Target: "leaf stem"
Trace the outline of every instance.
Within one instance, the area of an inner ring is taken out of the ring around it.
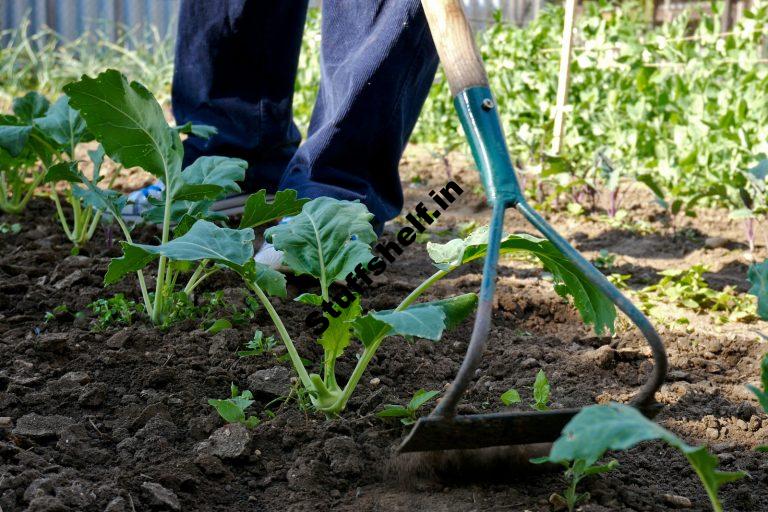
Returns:
[[[308,390],[313,390],[314,387],[297,351],[282,321],[266,295],[256,283],[252,283],[245,280],[246,284],[257,296],[266,309],[286,347],[287,351],[303,385]]]
[[[147,315],[151,318],[153,318],[153,305],[149,295],[148,290],[142,270],[138,270],[137,274]],[[130,231],[121,216],[117,215],[113,215],[113,217],[118,224],[125,238],[128,243],[133,243]]]

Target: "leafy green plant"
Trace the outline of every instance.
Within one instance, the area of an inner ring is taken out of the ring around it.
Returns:
[[[64,87],[71,106],[81,114],[88,130],[101,144],[106,154],[117,163],[129,167],[140,167],[164,181],[165,189],[162,198],[153,202],[144,219],[161,224],[160,245],[147,245],[134,243],[129,229],[120,217],[123,198],[113,191],[101,189],[86,181],[88,204],[99,205],[114,216],[126,239],[122,242],[123,256],[112,260],[105,277],[105,285],[115,283],[129,273],[137,273],[146,313],[154,324],[163,324],[174,311],[176,287],[184,274],[190,274],[181,293],[189,297],[202,282],[222,268],[230,268],[252,280],[268,271],[253,262],[254,222],[235,230],[215,225],[227,218],[210,210],[217,199],[240,190],[237,181],[242,180],[247,164],[243,160],[220,157],[201,157],[182,171],[183,148],[179,133],[183,131],[196,132],[193,126],[171,128],[166,121],[162,109],[149,91],[137,82],[130,82],[116,70],[108,70],[93,78],[87,76]],[[249,198],[243,222],[256,211],[265,214],[270,211],[274,216],[268,219],[263,214],[259,221],[264,222],[297,212],[303,202],[295,198],[295,192],[285,191],[278,194],[273,203],[266,203],[264,191]],[[149,292],[143,270],[154,261],[158,261],[154,293]]]
[[[108,299],[98,299],[87,306],[95,316],[95,322],[94,329],[100,331],[118,325],[128,325],[132,324],[136,316],[143,312],[143,306],[131,300],[127,300],[123,293],[119,293]]]
[[[252,339],[246,343],[246,350],[237,352],[238,357],[258,356],[262,355],[273,350],[277,344],[277,342],[273,335],[265,338],[262,331],[256,330]]]
[[[257,416],[246,416],[245,410],[252,405],[254,401],[252,393],[248,390],[240,391],[232,382],[230,390],[230,398],[224,399],[209,399],[208,404],[215,408],[221,417],[228,423],[239,423],[244,425],[248,428],[252,428],[258,425],[261,421]]]
[[[752,286],[747,292],[757,297],[757,314],[764,320],[768,319],[768,260],[765,260],[761,263],[755,263],[748,268],[747,278]]]
[[[533,386],[533,397],[534,401],[531,405],[532,408],[539,411],[544,411],[549,410],[549,405],[551,391],[551,387],[547,378],[543,370],[538,370]],[[515,388],[511,388],[499,396],[503,404],[508,406],[514,403],[521,403],[521,398],[519,393]]]
[[[702,275],[709,269],[703,265],[695,265],[685,270],[675,269],[668,269],[660,272],[661,278],[659,282],[643,289],[638,293],[643,309],[652,315],[659,302],[669,302],[677,306],[699,312],[713,312],[717,314],[716,319],[719,323],[739,321],[744,322],[751,320],[754,316],[754,305],[752,299],[738,294],[732,287],[727,286],[721,291],[711,289]],[[687,324],[687,318],[681,321]]]
[[[618,465],[617,460],[612,460],[606,464],[598,465],[594,464],[588,465],[584,459],[580,459],[573,461],[564,461],[560,463],[565,467],[564,478],[570,483],[562,495],[556,494],[554,495],[565,503],[569,512],[573,512],[578,504],[588,501],[590,497],[590,492],[581,493],[577,492],[577,487],[581,480],[592,475],[604,473],[615,469]],[[530,462],[537,463],[550,462],[547,457],[537,459],[534,459]]]
[[[615,266],[616,262],[616,255],[611,253],[604,249],[600,249],[598,256],[594,257],[593,263],[596,268],[603,270],[608,270]]]
[[[763,358],[761,364],[761,383],[762,389],[752,385],[747,386],[750,391],[755,394],[761,406],[766,413],[768,413],[768,353]],[[768,452],[768,444],[757,448],[757,451]]]
[[[724,472],[717,470],[718,458],[708,453],[706,447],[695,447],[687,444],[672,433],[647,418],[634,408],[617,402],[603,405],[595,405],[584,408],[565,426],[560,437],[554,443],[548,456],[533,460],[537,463],[550,462],[565,465],[571,469],[578,467],[583,472],[594,466],[607,450],[627,450],[641,442],[651,440],[662,440],[682,453],[695,471],[707,493],[713,510],[717,512],[722,512],[722,506],[718,498],[718,490],[722,485],[743,478],[745,472]],[[597,472],[607,471],[609,465],[599,466]]]
[[[402,425],[410,425],[416,422],[418,409],[434,398],[439,395],[439,391],[428,391],[420,389],[414,393],[412,398],[407,405],[403,406],[402,405],[390,404],[385,405],[383,410],[376,413],[376,416],[380,418],[399,418]]]

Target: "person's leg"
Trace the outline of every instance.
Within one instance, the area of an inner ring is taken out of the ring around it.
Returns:
[[[306,142],[297,150],[280,184],[280,188],[295,188],[302,197],[328,196],[350,200],[359,199],[375,214],[378,222],[382,223],[395,217],[402,208],[403,198],[398,172],[398,163],[431,86],[438,61],[429,30],[419,0],[324,0],[322,5],[321,84]]]
[[[293,90],[308,0],[255,1],[251,0],[185,0],[181,3],[172,92],[173,111],[179,125],[188,122],[213,125],[219,132],[208,140],[192,137],[185,142],[185,165],[204,155],[218,155],[243,158],[250,164],[244,189],[251,192],[264,187],[273,192],[300,142],[300,135],[291,117]]]

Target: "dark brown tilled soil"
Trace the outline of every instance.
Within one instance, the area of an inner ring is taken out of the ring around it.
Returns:
[[[374,416],[385,403],[404,403],[419,388],[441,390],[453,377],[463,356],[472,325],[468,321],[436,343],[393,338],[383,345],[342,417],[330,420],[300,409],[295,400],[268,405],[276,415],[249,432],[238,426],[225,427],[206,399],[227,397],[231,382],[255,393],[254,413],[291,389],[291,369],[272,355],[239,359],[235,354],[258,328],[273,334],[267,314],[259,310],[251,324],[211,335],[189,321],[162,332],[143,323],[94,333],[91,319],[62,315],[45,324],[45,313],[64,303],[72,312],[84,311],[92,300],[121,292],[138,301],[137,289],[132,279],[104,291],[100,283],[110,257],[117,255],[101,234],[78,256],[71,256],[48,204],[36,201],[20,219],[0,215],[0,222],[22,222],[22,233],[0,235],[0,451],[0,506],[4,512],[172,510],[199,511],[378,511],[401,510],[432,511],[548,511],[550,495],[565,488],[561,475],[505,470],[478,478],[468,474],[456,482],[421,481],[398,473],[403,467],[392,463],[393,451],[408,429]],[[621,322],[616,337],[597,338],[582,326],[577,313],[553,292],[539,270],[525,262],[508,261],[503,264],[490,347],[462,412],[502,411],[499,395],[514,386],[527,404],[536,372],[543,368],[552,383],[554,407],[586,405],[595,401],[626,400],[640,386],[651,364],[640,335]],[[747,470],[750,476],[721,490],[726,511],[768,511],[768,458],[752,449],[768,440],[768,420],[742,385],[757,380],[757,360],[765,350],[750,330],[764,328],[764,323],[715,328],[706,316],[691,313],[693,334],[677,328],[662,328],[671,363],[670,379],[656,398],[667,406],[657,419],[690,443],[706,443],[720,458],[723,470]],[[603,224],[550,215],[552,221],[591,257],[602,248],[618,254],[620,270],[653,281],[660,270],[706,261],[725,286],[744,273],[738,227],[702,219],[696,227],[707,236],[730,236],[734,248],[705,249],[701,240],[674,238],[656,223],[660,233],[650,237],[614,232]],[[651,441],[625,453],[611,454],[621,463],[616,471],[583,481],[581,490],[591,493],[587,511],[674,510],[690,499],[690,510],[709,510],[706,495],[681,454],[663,444]],[[422,245],[411,247],[371,288],[364,298],[365,307],[392,308],[431,271]],[[310,307],[290,301],[277,304],[303,356],[317,362],[321,354],[302,324]],[[437,285],[425,298],[437,298],[478,290],[480,265],[471,265]],[[441,219],[441,228],[487,217],[480,199],[469,194]],[[419,168],[423,183],[407,187],[407,205],[415,204],[446,179],[438,165]],[[237,280],[222,274],[207,289],[225,289],[226,296],[238,301]],[[459,164],[452,165],[454,176],[470,191],[475,178]],[[353,349],[338,363],[340,378],[345,381],[355,361]],[[291,296],[306,290],[306,281],[289,278]],[[635,216],[649,219],[646,205],[637,204]],[[139,237],[149,242],[157,231],[145,227]],[[406,160],[405,176],[412,172],[415,155]],[[532,231],[517,220],[510,227]]]

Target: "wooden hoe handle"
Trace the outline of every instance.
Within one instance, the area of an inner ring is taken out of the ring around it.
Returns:
[[[460,0],[422,0],[422,4],[439,57],[444,67],[451,91],[454,96],[467,88],[480,86],[484,87],[488,86],[488,81],[484,66],[474,39],[471,27],[464,13]]]

